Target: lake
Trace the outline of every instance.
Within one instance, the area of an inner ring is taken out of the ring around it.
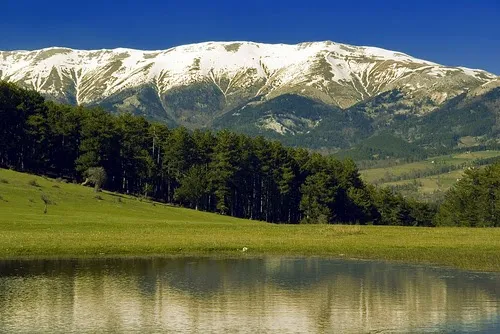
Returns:
[[[58,260],[0,261],[0,332],[13,333],[231,333],[434,333],[463,332],[500,333],[500,273],[474,273],[448,269],[377,262],[315,258],[245,258],[231,259],[202,257],[198,258],[141,258],[85,260]]]

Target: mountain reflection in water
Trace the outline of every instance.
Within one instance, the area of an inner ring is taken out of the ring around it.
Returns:
[[[143,332],[258,333],[301,333],[418,332],[469,332],[474,331],[500,333],[500,274],[472,273],[447,269],[360,261],[350,261],[313,258],[220,259],[219,258],[160,258],[81,260],[0,261],[0,332],[17,333]]]

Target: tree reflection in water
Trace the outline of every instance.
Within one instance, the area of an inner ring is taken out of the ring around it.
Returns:
[[[310,258],[221,259],[217,258],[135,258],[129,259],[21,261],[0,261],[0,327],[9,332],[97,332],[101,331],[184,332],[356,332],[379,331],[406,332],[437,331],[483,331],[500,332],[500,274],[462,272],[448,269],[371,262]]]

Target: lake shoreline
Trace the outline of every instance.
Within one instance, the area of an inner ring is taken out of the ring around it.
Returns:
[[[135,260],[154,259],[181,259],[198,258],[218,260],[239,260],[246,259],[250,260],[259,259],[318,259],[357,262],[383,263],[397,265],[402,265],[416,267],[422,267],[441,269],[483,273],[500,273],[500,269],[496,266],[488,267],[483,266],[479,268],[442,263],[423,261],[412,261],[398,260],[390,258],[370,257],[353,257],[345,255],[317,254],[283,253],[253,253],[248,251],[244,253],[239,250],[232,252],[218,252],[214,251],[204,252],[154,253],[128,254],[65,254],[39,255],[35,254],[16,256],[10,256],[0,255],[0,261],[81,261]]]

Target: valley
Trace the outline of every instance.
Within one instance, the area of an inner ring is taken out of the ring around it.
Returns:
[[[446,191],[448,190],[461,179],[466,169],[471,168],[480,168],[484,166],[500,160],[500,151],[496,150],[485,150],[483,151],[471,151],[427,158],[418,162],[406,163],[399,163],[395,161],[394,164],[386,167],[363,169],[360,172],[364,180],[369,183],[379,186],[388,186],[406,195],[421,199],[432,200],[442,199]]]
[[[500,19],[500,1],[441,2],[363,1],[282,2],[278,1],[84,1],[2,1],[0,53],[0,333],[500,333]]]

